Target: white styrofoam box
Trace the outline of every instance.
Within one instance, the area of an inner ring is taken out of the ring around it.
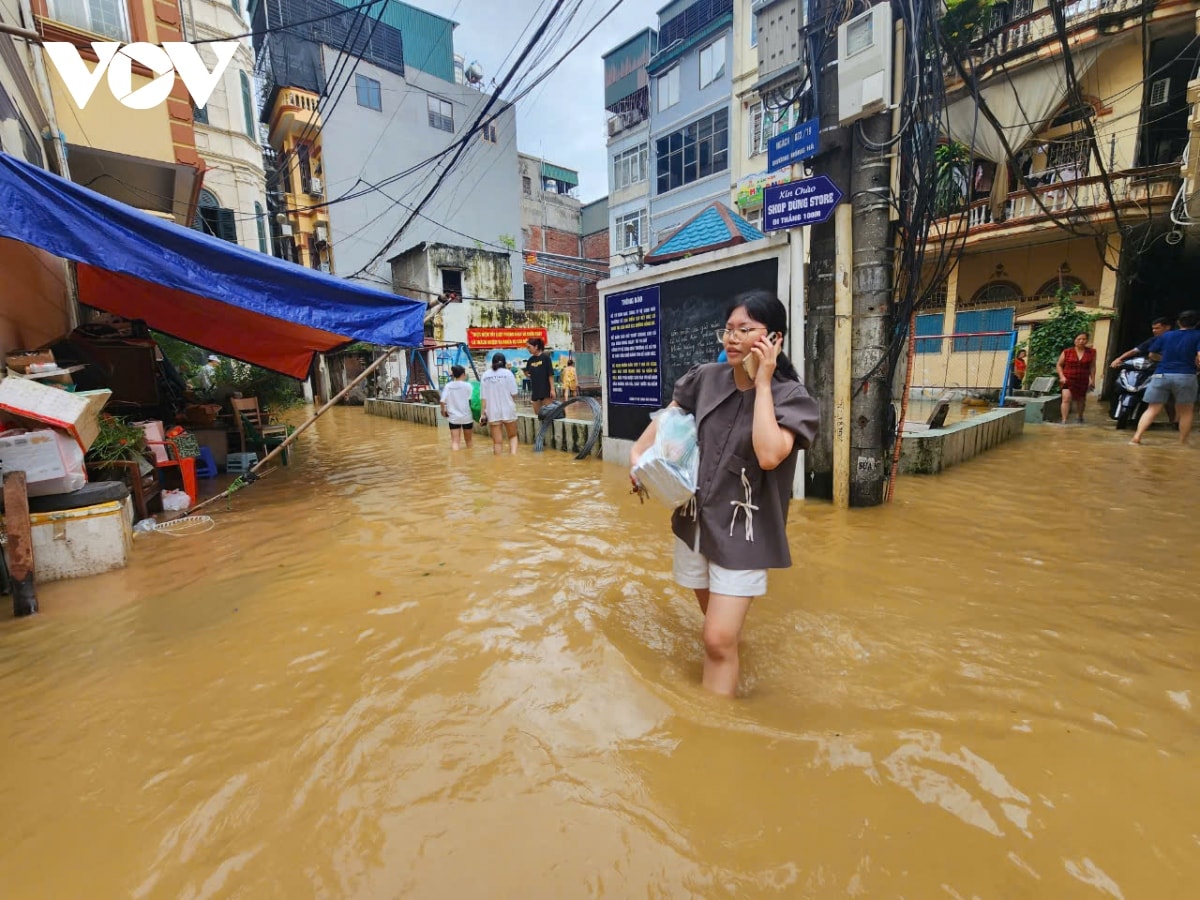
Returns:
[[[85,452],[99,434],[99,415],[111,395],[109,390],[82,392],[71,392],[22,378],[7,377],[0,381],[0,409],[18,418],[52,426],[67,431]]]
[[[147,441],[163,442],[165,438],[163,422],[156,420],[145,420],[131,423],[131,425],[142,428],[145,433]],[[149,449],[153,451],[157,463],[166,463],[169,459],[166,446],[160,443],[150,445]]]
[[[27,495],[32,497],[71,492],[82,488],[87,482],[84,453],[71,437],[50,429],[44,429],[11,436],[0,435],[0,475],[12,471],[24,471],[26,478]]]
[[[77,509],[31,514],[31,533],[34,558],[35,582],[39,583],[98,574],[127,566],[132,546],[132,507],[130,499],[120,500]]]

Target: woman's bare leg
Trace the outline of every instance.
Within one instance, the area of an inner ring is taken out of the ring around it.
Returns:
[[[493,451],[494,455],[501,455],[503,451],[503,438],[504,426],[500,423],[489,423],[489,430],[491,435],[493,446]]]
[[[516,422],[505,423],[509,442],[509,449],[511,454],[517,454],[519,441],[518,436],[518,428]]]
[[[735,697],[739,672],[738,642],[745,618],[753,598],[729,596],[708,591],[703,636],[705,651],[702,682],[704,688],[722,696]],[[701,591],[697,591],[698,600]]]

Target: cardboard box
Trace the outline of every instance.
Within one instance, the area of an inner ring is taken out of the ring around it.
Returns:
[[[147,441],[161,442],[165,441],[165,436],[163,422],[156,420],[146,420],[129,423],[133,426],[140,427],[144,432]],[[161,443],[149,444],[149,448],[153,453],[157,463],[164,463],[170,461],[166,446]]]
[[[27,494],[32,497],[63,493],[78,490],[86,484],[87,478],[83,452],[70,436],[48,429],[8,436],[0,433],[0,473],[23,471],[26,477]]]
[[[17,350],[8,353],[5,360],[7,369],[22,375],[28,373],[28,367],[33,364],[55,364],[56,360],[51,350]]]
[[[99,434],[99,415],[113,392],[106,390],[73,393],[22,378],[9,377],[0,382],[0,410],[21,424],[48,425],[65,431],[75,439],[85,453]]]

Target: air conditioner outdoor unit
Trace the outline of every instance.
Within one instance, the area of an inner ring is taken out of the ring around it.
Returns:
[[[319,197],[323,196],[323,185],[321,179],[313,176],[310,181],[310,186],[308,191],[309,195]]]
[[[317,240],[324,243],[328,241],[328,223],[321,221],[314,224],[314,232]]]
[[[617,135],[624,129],[624,123],[621,116],[615,116],[608,119],[608,133],[610,137]]]

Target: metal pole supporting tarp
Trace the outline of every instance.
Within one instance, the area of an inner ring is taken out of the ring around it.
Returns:
[[[326,403],[318,409],[260,461],[253,466],[246,478],[239,478],[226,490],[192,508],[188,514],[193,515],[199,510],[223,498],[230,496],[235,492],[253,482],[266,464],[284,452],[300,435],[314,424],[318,418],[342,399],[401,348],[393,346],[384,349],[383,354]],[[430,309],[425,316],[425,322],[429,322],[446,304],[443,302]]]

